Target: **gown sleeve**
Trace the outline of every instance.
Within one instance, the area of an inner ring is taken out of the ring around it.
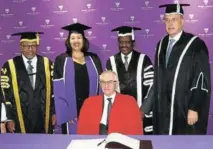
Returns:
[[[142,69],[143,73],[142,72],[143,77],[142,75],[143,81],[143,94],[144,92],[143,98],[147,98],[148,95],[150,91],[153,84],[154,74],[153,66],[151,61],[149,57],[147,56],[145,56],[143,66],[143,71]]]
[[[49,65],[50,63],[49,67],[50,66],[49,70],[50,68],[51,82],[51,106],[50,104],[51,111],[51,115],[55,114],[54,98],[53,85],[53,74],[54,64],[52,63],[53,62],[49,60]]]
[[[158,77],[157,75],[158,73],[158,49],[160,45],[160,42],[158,42],[156,49],[157,49],[155,53],[155,60],[153,72],[154,72],[153,75],[154,75],[153,78],[153,84],[150,89],[150,90],[147,94],[141,107],[140,106],[141,112],[142,110],[144,114],[149,114],[150,112],[151,111],[152,111],[154,106],[157,106],[155,105],[154,104],[156,99],[156,95],[157,91],[156,93],[157,84],[158,80],[157,81]]]
[[[101,60],[100,59],[98,55],[94,54],[92,54],[92,58],[94,62],[98,72],[98,78],[100,76],[103,71],[102,66]],[[101,94],[102,93],[99,83],[98,86],[98,94]],[[99,81],[99,78],[98,79]]]
[[[92,57],[98,71],[99,76],[103,71],[102,66],[102,65],[101,61],[98,55],[95,54],[94,53]]]
[[[194,64],[193,69],[191,81],[192,82],[190,88],[191,93],[191,97],[189,103],[189,109],[196,111],[199,111],[203,103],[209,103],[210,99],[210,94],[211,90],[210,85],[211,82],[210,77],[210,66],[209,61],[208,50],[205,44],[202,40],[198,39],[199,40],[196,40],[194,52],[193,63]]]
[[[57,120],[57,124],[60,125],[65,123],[69,121],[70,119],[69,114],[69,110],[66,105],[66,104],[67,103],[62,101],[66,101],[65,92],[65,87],[63,75],[64,71],[63,69],[64,65],[65,57],[64,57],[60,55],[56,57],[54,65],[53,79],[54,97],[55,111]]]
[[[14,118],[12,114],[12,110],[14,102],[13,103],[14,96],[13,91],[12,80],[11,73],[9,68],[9,64],[10,63],[6,62],[1,69],[1,83],[2,93],[4,97],[4,101],[6,110],[6,116],[9,120],[13,120]]]

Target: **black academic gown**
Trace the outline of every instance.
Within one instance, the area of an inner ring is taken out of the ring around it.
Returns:
[[[89,94],[90,87],[89,89],[91,77],[95,78],[93,77],[95,76],[89,76],[89,71],[86,64],[84,64],[82,65],[75,62],[74,63],[74,71],[71,77],[75,76],[74,77],[74,81],[75,81],[71,86],[73,85],[75,89],[75,93],[77,113],[77,117],[79,116],[80,110],[83,104],[85,99],[88,98],[90,93]],[[68,54],[65,54],[65,53],[56,57],[55,63],[54,66],[54,80],[60,79],[64,78],[64,72],[68,71],[66,70],[64,70],[65,62],[67,57],[72,57]],[[101,62],[98,56],[95,54],[88,52],[86,54],[85,52],[85,57],[90,57],[94,63],[95,69],[97,70],[98,76],[102,73],[102,67]],[[67,130],[67,123],[63,123],[62,126],[62,133],[66,134],[69,133],[67,132],[72,133]],[[99,94],[100,88],[99,83],[98,86],[98,92],[95,94],[97,95]],[[72,100],[72,98],[71,97],[67,97],[66,100]],[[72,112],[73,109],[70,109],[70,110],[66,112]],[[58,106],[60,105],[55,105]]]
[[[154,102],[153,107],[154,133],[157,134],[206,134],[208,119],[210,96],[211,89],[210,86],[210,67],[209,63],[208,50],[205,44],[201,39],[197,37],[189,46],[187,50],[183,50],[189,42],[194,36],[191,34],[183,32],[179,40],[175,44],[171,53],[168,63],[167,68],[165,65],[165,58],[168,42],[169,36],[165,36],[157,45],[157,50],[155,60],[155,72],[154,83],[153,87],[154,91],[153,98]],[[198,112],[198,122],[194,125],[190,127],[187,123],[187,114],[189,109],[193,110]]]
[[[50,91],[49,96],[50,104],[51,105],[47,106],[46,89],[46,78],[45,73],[44,60],[42,56],[37,55],[37,71],[36,76],[35,89],[33,89],[23,60],[22,56],[16,56],[13,60],[15,68],[14,70],[16,74],[18,90],[18,94],[20,98],[19,102],[21,109],[17,108],[16,102],[15,95],[14,85],[12,81],[11,71],[9,67],[9,60],[4,64],[1,71],[1,77],[5,78],[1,80],[1,85],[4,93],[5,99],[7,116],[8,120],[13,120],[15,123],[15,132],[20,133],[24,133],[24,131],[21,131],[21,127],[25,126],[25,133],[51,133],[53,128],[52,127],[51,117],[54,112],[54,105],[52,91],[52,79],[51,74],[53,74],[52,69],[53,68],[52,63],[49,59],[47,59],[49,64],[49,73]],[[21,110],[24,125],[20,123],[20,116],[18,116],[18,110]],[[48,117],[47,117],[46,113],[49,113]],[[46,120],[46,126],[44,125]],[[45,130],[46,127],[46,132]]]
[[[144,55],[142,56],[144,56],[143,60],[141,64],[139,64],[139,58],[141,54],[139,52],[132,50],[132,55],[128,68],[127,72],[121,57],[121,53],[120,52],[115,55],[114,56],[119,81],[120,85],[120,93],[125,94],[131,95],[132,96],[136,99],[140,101],[141,99],[142,105],[144,100],[148,94],[153,83],[153,79],[154,75],[153,68],[151,61],[148,56]],[[152,123],[152,114],[146,114],[143,122],[144,130],[144,134],[152,134],[152,128],[153,130]],[[137,81],[138,83],[137,77],[138,65],[142,65],[141,70],[141,76],[139,76],[139,77],[141,81],[141,91],[137,86]],[[106,66],[108,70],[113,70],[112,63],[110,59],[107,62]],[[138,98],[137,96],[139,92],[142,94],[141,98],[139,99]]]

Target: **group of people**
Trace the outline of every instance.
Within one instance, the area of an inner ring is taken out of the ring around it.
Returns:
[[[61,125],[63,134],[105,134],[117,132],[129,135],[156,134],[206,134],[211,91],[210,84],[210,70],[208,50],[203,40],[193,34],[187,33],[183,30],[184,21],[183,16],[183,6],[189,6],[186,4],[167,4],[159,7],[166,7],[164,21],[165,19],[166,30],[168,34],[159,41],[157,45],[154,66],[148,56],[139,52],[134,50],[135,38],[134,31],[141,30],[139,27],[124,26],[118,27],[111,31],[118,31],[118,42],[119,52],[108,59],[106,65],[106,71],[103,70],[100,58],[95,54],[88,51],[89,47],[89,43],[83,32],[91,27],[78,23],[72,24],[61,28],[69,32],[68,36],[65,42],[66,52],[57,56],[54,63],[46,57],[41,56],[37,54],[39,45],[39,35],[42,32],[25,32],[13,34],[15,36],[21,36],[20,43],[21,55],[7,61],[3,66],[1,70],[1,88],[0,92],[1,108],[1,131],[12,133],[53,133],[54,125]]]

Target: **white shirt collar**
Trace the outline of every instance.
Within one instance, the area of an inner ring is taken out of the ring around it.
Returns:
[[[109,96],[104,95],[104,104],[102,116],[100,123],[105,124],[103,125],[107,125],[107,114],[108,106],[109,100],[108,102],[107,98],[112,98],[111,102],[112,100],[112,104],[113,104],[115,99],[116,93],[116,91],[113,95]]]
[[[37,56],[36,56],[30,60],[33,62],[31,63],[33,67],[34,67],[33,72],[36,72],[37,60]],[[26,70],[29,64],[28,63],[29,59],[27,59],[22,53],[22,57],[26,68]]]
[[[172,37],[169,36],[169,40],[172,39],[176,40],[175,41],[175,42],[179,40],[183,32],[182,30],[181,32],[180,32],[172,38]]]
[[[25,62],[28,63],[26,62],[30,60],[28,59],[27,59],[22,53],[22,57],[24,61],[25,64]],[[30,59],[32,62],[32,63],[36,61],[37,63],[37,56],[33,57],[32,59]]]
[[[112,100],[112,103],[114,103],[115,97],[116,96],[116,92],[110,96],[108,96],[104,95],[104,100],[108,102],[107,98],[112,98],[111,102]]]
[[[132,55],[133,52],[131,52],[127,55],[123,55],[125,54],[121,53],[121,57],[124,64],[125,62],[125,58],[123,57],[127,56],[129,58],[127,60],[129,65]]]

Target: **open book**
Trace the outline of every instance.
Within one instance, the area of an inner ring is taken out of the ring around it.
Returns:
[[[116,133],[110,133],[106,138],[100,139],[90,139],[72,140],[71,142],[67,148],[68,149],[100,149],[111,148],[128,149],[152,149],[152,144],[150,140],[138,140],[127,136],[122,134]]]

